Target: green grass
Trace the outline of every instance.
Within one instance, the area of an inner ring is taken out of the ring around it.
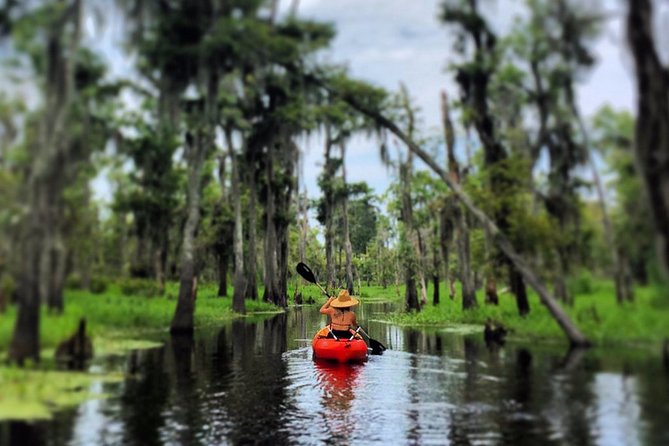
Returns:
[[[635,301],[621,305],[616,304],[614,285],[611,281],[593,280],[577,294],[573,307],[563,307],[570,317],[589,339],[597,345],[614,345],[659,342],[669,337],[669,294],[666,288],[659,286],[639,287],[635,289]],[[389,314],[385,319],[393,324],[415,326],[447,326],[457,324],[472,324],[481,326],[489,317],[502,323],[512,331],[509,337],[528,340],[564,340],[564,334],[533,291],[529,290],[530,314],[524,318],[518,315],[514,298],[509,292],[500,294],[500,306],[485,305],[483,291],[477,292],[478,308],[466,311],[462,311],[460,298],[451,301],[445,288],[440,288],[441,303],[437,306],[432,305],[432,287],[428,287],[428,303],[420,312],[414,313],[399,312]]]
[[[85,317],[95,342],[98,338],[124,338],[138,336],[147,331],[167,331],[175,310],[178,292],[178,283],[167,283],[165,297],[124,296],[120,291],[119,286],[112,284],[104,293],[97,295],[78,290],[67,290],[65,296],[65,312],[61,315],[50,314],[46,309],[41,309],[40,339],[42,349],[55,348],[61,341],[72,335],[76,329],[80,318]],[[211,325],[238,316],[233,313],[231,298],[220,298],[216,296],[217,284],[203,284],[199,287],[195,310],[195,327]],[[0,314],[0,352],[6,351],[11,339],[17,309],[11,305],[5,314]],[[273,305],[260,301],[246,301],[247,313],[275,312],[282,311]]]

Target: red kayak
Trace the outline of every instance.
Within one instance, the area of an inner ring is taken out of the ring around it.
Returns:
[[[327,338],[329,331],[328,326],[318,331],[312,341],[312,346],[315,358],[336,361],[341,363],[350,362],[357,362],[366,360],[368,355],[368,350],[367,345],[364,340],[357,335],[353,340]]]

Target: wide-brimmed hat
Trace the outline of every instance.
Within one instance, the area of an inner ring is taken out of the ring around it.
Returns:
[[[359,303],[358,299],[354,298],[355,297],[350,296],[347,290],[341,290],[337,298],[330,302],[330,306],[336,308],[345,308],[354,306]]]

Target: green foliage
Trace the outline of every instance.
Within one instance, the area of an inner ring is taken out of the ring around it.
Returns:
[[[581,270],[575,275],[569,278],[567,284],[570,294],[573,295],[591,294],[596,291],[596,283],[592,276],[590,272],[586,270]]]
[[[75,272],[68,275],[65,281],[65,289],[70,290],[79,290],[83,288],[82,279],[80,273]]]
[[[102,294],[107,290],[109,283],[107,279],[100,277],[93,277],[90,282],[89,290],[93,294]]]
[[[126,296],[154,297],[160,295],[160,291],[159,286],[155,280],[132,278],[126,278],[119,281],[119,287],[122,294]]]

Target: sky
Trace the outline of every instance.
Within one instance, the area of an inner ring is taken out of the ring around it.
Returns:
[[[440,135],[439,93],[443,89],[453,98],[458,97],[458,90],[447,68],[453,57],[451,32],[436,19],[441,0],[299,0],[298,17],[335,23],[337,35],[330,49],[323,55],[323,59],[332,63],[345,64],[353,77],[371,82],[394,92],[398,92],[401,81],[405,84],[414,102],[420,109],[420,131],[423,136]],[[623,23],[624,11],[618,0],[601,0],[608,19],[605,29],[595,48],[598,64],[577,88],[578,105],[583,116],[588,117],[605,104],[621,109],[633,110],[635,103],[632,65],[626,47]],[[393,173],[380,162],[378,143],[375,139],[358,136],[349,141],[346,161],[347,177],[350,182],[365,181],[379,194],[385,191],[393,178]],[[119,46],[122,24],[113,19],[102,21],[89,14],[85,24],[88,36],[102,46],[112,73],[118,76],[126,75],[132,68],[132,62]],[[317,137],[297,141],[303,152],[301,189],[306,188],[311,199],[318,197],[317,177],[322,169],[323,142]],[[487,18],[498,33],[503,33],[513,25],[513,18],[523,10],[523,0],[483,0],[481,4]],[[111,198],[111,192],[105,178],[97,178],[94,187],[98,198],[108,203]],[[284,15],[294,0],[280,0],[280,12]],[[660,31],[669,28],[660,26]]]
[[[354,77],[369,81],[396,92],[401,82],[406,85],[412,98],[421,109],[422,130],[426,136],[440,134],[439,92],[444,89],[451,97],[458,97],[458,89],[446,67],[452,59],[452,40],[446,27],[436,20],[440,0],[300,0],[298,16],[332,22],[336,25],[337,36],[326,57],[328,61],[346,64]],[[583,116],[589,116],[605,104],[632,111],[634,107],[633,69],[626,48],[623,24],[623,10],[617,0],[602,2],[609,18],[602,36],[594,49],[599,63],[578,88],[578,105]],[[350,181],[367,181],[379,194],[384,191],[392,179],[388,169],[381,164],[378,152],[378,143],[372,139],[359,137],[351,141],[347,153],[347,176]],[[487,17],[496,30],[503,31],[512,25],[514,16],[521,11],[522,0],[488,0],[482,2]],[[310,196],[317,196],[316,178],[321,169],[323,146],[319,140],[301,144],[307,154],[304,161],[304,181]],[[282,4],[286,9],[291,2],[284,0]]]

